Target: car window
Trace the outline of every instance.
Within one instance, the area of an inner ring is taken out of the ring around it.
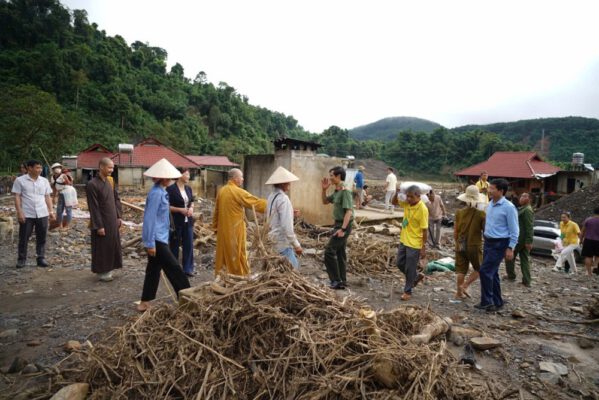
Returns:
[[[558,235],[552,232],[536,230],[534,230],[534,236],[544,238],[552,239],[556,239],[558,236]]]

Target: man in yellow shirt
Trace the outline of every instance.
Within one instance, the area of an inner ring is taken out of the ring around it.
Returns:
[[[484,200],[485,198],[486,203],[488,203],[489,197],[488,189],[489,189],[488,175],[487,171],[481,171],[480,178],[476,183],[476,185],[480,193],[484,195]]]
[[[247,261],[246,240],[246,226],[244,218],[244,208],[250,208],[254,206],[257,212],[264,213],[266,206],[266,200],[258,198],[241,188],[244,180],[242,171],[236,168],[229,171],[229,182],[219,190],[213,215],[213,228],[217,233],[216,255],[215,262],[215,275],[218,275],[223,267],[230,274],[245,276],[251,272]]]
[[[574,252],[579,246],[579,237],[580,229],[577,223],[571,220],[571,214],[568,212],[563,212],[561,216],[560,228],[563,247],[562,251],[561,251],[554,267],[552,271],[559,271],[563,268],[565,260],[566,262],[567,260],[571,271],[565,270],[572,274],[577,272],[577,270]]]
[[[401,300],[406,301],[411,298],[412,290],[425,276],[422,274],[418,274],[417,270],[419,259],[426,257],[425,245],[426,247],[429,213],[427,207],[421,200],[421,191],[418,186],[412,185],[406,191],[406,200],[398,203],[404,210],[404,215],[403,219],[397,258],[397,267],[405,274],[406,280]]]

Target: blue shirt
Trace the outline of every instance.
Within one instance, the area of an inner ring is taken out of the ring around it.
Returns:
[[[354,180],[356,184],[356,188],[361,189],[362,189],[364,184],[363,173],[360,171],[358,171],[355,176]]]
[[[168,194],[165,189],[159,184],[155,184],[150,191],[147,196],[144,215],[142,234],[142,240],[146,248],[156,248],[155,242],[160,242],[165,244],[169,243],[170,214]]]
[[[495,202],[491,200],[488,205],[486,212],[486,218],[484,236],[488,238],[509,238],[509,247],[513,249],[517,245],[519,234],[518,213],[516,207],[503,196],[499,201]]]

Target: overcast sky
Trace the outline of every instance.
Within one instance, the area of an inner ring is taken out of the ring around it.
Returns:
[[[391,116],[413,116],[432,120],[448,127],[477,123],[501,122],[522,119],[576,115],[599,118],[599,1],[525,1],[443,0],[439,1],[263,0],[195,0],[62,0],[69,9],[87,9],[90,22],[95,22],[111,36],[119,34],[130,43],[137,40],[167,49],[169,66],[177,62],[183,65],[187,77],[193,79],[199,71],[205,71],[210,82],[224,81],[250,99],[250,103],[294,116],[303,127],[313,132],[320,132],[331,125],[351,128]]]

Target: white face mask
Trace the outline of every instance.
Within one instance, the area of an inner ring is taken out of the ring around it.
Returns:
[[[53,170],[55,174],[60,174],[62,171],[62,169],[60,168],[56,168]]]

